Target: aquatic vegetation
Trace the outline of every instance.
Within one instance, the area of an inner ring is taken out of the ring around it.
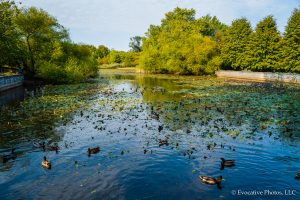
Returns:
[[[37,136],[38,137],[47,138],[47,135],[51,135],[54,128],[54,124],[57,122],[64,123],[70,119],[71,113],[81,109],[87,108],[91,103],[90,99],[92,95],[95,95],[101,85],[102,84],[82,84],[78,85],[47,86],[38,90],[36,94],[19,103],[17,106],[5,106],[1,108],[1,113],[5,113],[0,118],[1,127],[0,125],[0,133],[8,132],[12,135],[17,135],[21,133],[23,137],[33,138]],[[0,136],[0,143],[8,145],[9,138],[2,134]],[[36,132],[33,130],[40,131],[35,133]]]
[[[210,77],[194,77],[139,75],[102,74],[102,77],[91,83],[63,86],[48,86],[39,89],[34,93],[28,92],[28,97],[18,104],[6,105],[1,109],[7,114],[1,115],[0,138],[0,151],[8,154],[12,145],[17,148],[17,160],[12,159],[0,166],[0,169],[8,181],[23,193],[33,188],[40,189],[40,182],[45,176],[45,170],[37,172],[36,167],[40,168],[42,158],[46,155],[53,165],[50,173],[46,172],[50,179],[48,189],[43,195],[48,196],[53,189],[60,194],[80,188],[79,194],[85,197],[87,193],[91,195],[122,194],[124,193],[115,189],[121,185],[127,190],[137,190],[143,194],[147,193],[147,188],[151,189],[151,194],[162,187],[170,189],[170,185],[180,192],[186,192],[186,185],[191,185],[189,192],[197,196],[210,186],[199,184],[199,175],[205,174],[209,177],[218,177],[221,171],[227,181],[222,180],[223,190],[215,193],[204,192],[206,195],[230,199],[230,191],[240,186],[246,175],[252,187],[262,187],[266,185],[275,189],[282,189],[280,185],[267,185],[272,181],[279,180],[289,187],[296,183],[286,179],[287,175],[293,179],[298,169],[297,150],[300,144],[299,130],[300,114],[300,88],[296,85],[289,85],[232,81]],[[23,182],[13,176],[14,172],[18,177],[23,176],[33,181],[24,189],[20,186]],[[284,176],[272,173],[279,170],[288,171]],[[24,171],[14,171],[20,165],[24,166]],[[224,161],[220,163],[221,157],[233,159]],[[4,186],[3,191],[15,191]],[[237,165],[233,168],[232,160],[236,160]],[[140,185],[141,179],[149,186]],[[52,146],[54,151],[47,150],[47,146]],[[56,147],[60,148],[58,152],[54,152]],[[223,167],[232,167],[222,171]],[[56,188],[63,188],[68,185],[63,191]],[[260,153],[263,159],[258,159]],[[92,153],[99,153],[89,157]],[[32,197],[39,195],[33,193]],[[61,176],[66,177],[62,181]],[[33,175],[28,173],[34,171]],[[271,161],[266,163],[266,159]]]

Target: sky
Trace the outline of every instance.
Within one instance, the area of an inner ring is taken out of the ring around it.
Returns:
[[[166,13],[173,10],[175,7],[186,8],[193,8],[197,11],[196,18],[209,14],[213,16],[217,16],[220,21],[229,25],[235,19],[245,17],[250,21],[253,28],[261,20],[268,15],[273,15],[277,21],[278,29],[282,32],[294,8],[300,8],[300,0],[18,0],[25,6],[35,6],[44,9],[53,16],[58,19],[59,23],[68,28],[72,40],[77,43],[91,44],[97,46],[101,44],[117,50],[128,50],[129,38],[138,35],[142,36],[148,29],[151,24],[158,25]]]

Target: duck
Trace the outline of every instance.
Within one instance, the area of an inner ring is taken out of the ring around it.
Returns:
[[[300,173],[298,173],[295,175],[295,179],[300,179]]]
[[[45,155],[44,157],[41,164],[42,166],[43,167],[49,169],[51,168],[51,162],[48,160],[47,159]]]
[[[11,152],[10,154],[2,155],[1,154],[1,158],[0,156],[2,162],[5,163],[12,159],[14,160],[17,156],[16,155],[14,151],[15,151],[15,148],[13,148],[12,147]]]
[[[88,151],[87,152],[89,156],[92,154],[98,154],[96,153],[100,152],[100,147],[97,147],[93,148],[88,148]]]
[[[229,167],[235,166],[235,160],[226,160],[223,158],[221,158],[221,166],[226,167],[224,166]]]
[[[58,146],[48,146],[45,148],[49,151],[54,151],[58,152],[59,148]]]
[[[201,181],[202,182],[206,184],[213,185],[220,185],[221,182],[223,178],[224,177],[220,176],[216,178],[205,176],[199,176],[199,177]]]
[[[162,140],[164,139],[159,139],[159,146],[166,145],[168,145],[169,144],[167,139]]]

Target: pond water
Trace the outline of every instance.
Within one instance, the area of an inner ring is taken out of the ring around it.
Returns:
[[[47,86],[28,93],[25,99],[1,106],[0,131],[0,153],[2,157],[15,148],[16,159],[4,160],[0,164],[0,199],[219,199],[300,199],[300,181],[294,178],[300,171],[300,87],[295,85],[242,82],[214,78],[186,77],[159,75],[121,74],[112,70],[102,70],[100,78],[85,84],[61,86]],[[199,180],[200,175],[216,177],[222,174],[223,178],[220,189],[215,185],[205,185]],[[58,152],[35,148],[32,143],[45,141],[47,145],[58,145]],[[221,169],[220,165],[222,158],[235,160],[236,166]],[[41,168],[41,161],[45,155],[52,163],[52,169]],[[238,192],[264,191],[259,195],[240,195],[233,193]],[[88,156],[87,148],[100,147],[99,153]],[[159,139],[168,141],[168,145],[160,145]]]

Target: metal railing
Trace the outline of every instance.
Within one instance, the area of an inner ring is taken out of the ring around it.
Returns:
[[[23,69],[21,68],[4,67],[0,67],[0,92],[5,90],[23,85],[24,79],[23,73]]]

